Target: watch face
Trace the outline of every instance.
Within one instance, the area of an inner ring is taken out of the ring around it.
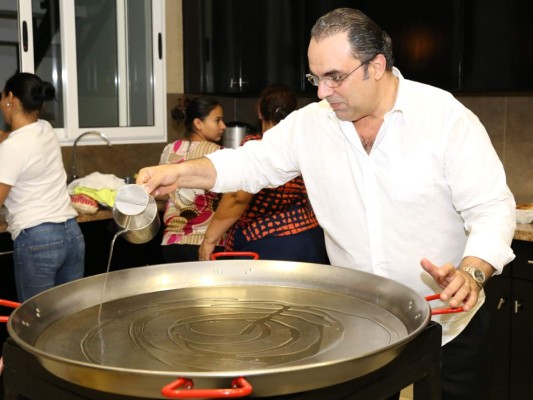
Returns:
[[[484,273],[482,271],[475,269],[474,272],[474,279],[478,281],[479,282],[483,282],[485,279]]]

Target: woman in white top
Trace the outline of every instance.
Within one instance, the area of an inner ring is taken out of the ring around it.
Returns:
[[[5,205],[7,212],[6,217],[8,228],[14,242],[14,255],[16,290],[19,301],[23,301],[49,288],[83,277],[85,248],[84,238],[76,220],[77,213],[72,207],[66,185],[66,174],[63,164],[59,143],[52,127],[47,121],[38,118],[43,102],[55,99],[55,88],[48,82],[43,82],[38,76],[28,73],[18,73],[8,79],[1,94],[0,106],[4,119],[12,131],[0,133],[0,206]]]

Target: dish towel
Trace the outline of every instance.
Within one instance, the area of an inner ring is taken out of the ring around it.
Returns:
[[[83,194],[92,198],[104,206],[113,207],[118,189],[126,184],[124,179],[119,178],[112,174],[103,174],[98,172],[94,172],[84,177],[77,179],[71,182],[67,187],[70,195]]]

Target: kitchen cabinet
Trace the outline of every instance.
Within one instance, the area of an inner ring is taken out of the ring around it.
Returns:
[[[376,2],[371,0],[257,0],[252,2],[244,0],[183,0],[184,32],[184,69],[186,93],[232,94],[257,95],[267,83],[285,83],[299,93],[316,94],[316,89],[306,82],[304,76],[308,72],[307,51],[311,28],[319,17],[329,11],[341,7],[355,7],[363,11],[379,24],[392,37],[395,64],[406,78],[433,85],[454,92],[514,92],[533,91],[533,33],[528,20],[533,11],[533,2],[522,0],[443,0],[426,1],[418,0]]]
[[[469,92],[533,91],[533,76],[530,72],[533,68],[533,31],[530,20],[533,13],[533,3],[525,0],[470,0],[465,2],[465,14],[464,57],[462,67],[462,81],[461,90]]]
[[[302,87],[305,73],[302,69],[302,53],[300,47],[303,34],[303,16],[298,15],[300,0],[272,0],[266,1],[232,0],[183,0],[185,93],[245,94],[257,94],[269,83],[285,82],[297,90],[296,84]]]
[[[85,276],[89,276],[106,272],[108,266],[109,256],[111,255],[110,271],[112,271],[128,268],[159,264],[163,263],[161,256],[160,244],[162,237],[162,229],[156,237],[147,243],[141,244],[133,244],[120,237],[116,238],[112,254],[111,253],[111,244],[115,234],[118,230],[114,220],[100,220],[102,221],[87,222],[79,225],[84,235],[86,245],[85,268]]]
[[[0,299],[12,301],[16,301],[16,291],[14,281],[13,255],[10,253],[13,249],[13,244],[10,233],[5,232],[0,234],[0,253],[5,253],[0,256]],[[1,346],[8,336],[7,331],[7,327],[5,323],[0,323],[0,356],[2,352]],[[11,308],[0,306],[0,315],[4,316],[10,314],[12,310]]]
[[[533,345],[531,339],[531,335],[533,331],[533,242],[515,240],[512,245],[517,258],[505,268],[504,273],[489,280],[486,286],[487,302],[491,316],[491,345],[494,359],[488,371],[492,378],[486,380],[490,383],[490,400],[519,400],[529,398],[533,392],[533,382],[530,378],[530,364],[533,357]]]
[[[306,82],[305,75],[308,71],[307,51],[312,27],[320,16],[338,7],[354,7],[354,0],[264,0],[251,2],[246,0],[183,0],[185,93],[238,94],[258,95],[267,84],[284,83],[297,92],[315,94],[317,89]],[[462,34],[461,27],[462,17],[461,0],[410,1],[400,3],[390,0],[385,7],[371,0],[360,0],[355,5],[374,19],[393,37],[397,64],[406,77],[443,87],[457,89],[459,82],[460,49],[457,36]]]
[[[459,90],[461,81],[460,76],[460,67],[462,59],[462,44],[464,12],[463,0],[435,0],[429,1],[415,0],[399,1],[387,0],[378,3],[374,0],[334,0],[326,2],[322,0],[304,0],[303,7],[306,16],[305,27],[305,42],[301,45],[306,53],[310,36],[310,31],[317,19],[331,10],[342,7],[347,7],[360,9],[378,24],[391,37],[393,45],[394,64],[401,72],[405,78],[421,82],[450,90]],[[317,89],[311,87],[313,92]]]

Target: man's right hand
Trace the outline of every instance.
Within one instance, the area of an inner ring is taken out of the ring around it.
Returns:
[[[147,193],[156,197],[171,193],[177,189],[178,171],[175,167],[178,165],[170,164],[161,165],[142,168],[139,172],[136,179],[136,184],[141,185]]]

